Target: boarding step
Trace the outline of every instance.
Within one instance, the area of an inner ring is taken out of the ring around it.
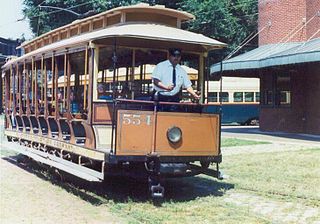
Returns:
[[[64,171],[80,178],[91,182],[101,182],[104,178],[104,172],[99,172],[97,171],[80,165],[66,160],[51,154],[41,151],[24,146],[18,145],[15,143],[7,142],[4,147],[9,150],[12,150],[27,156],[41,163],[46,164],[48,165]]]

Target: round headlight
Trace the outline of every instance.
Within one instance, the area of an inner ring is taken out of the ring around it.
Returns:
[[[181,140],[182,136],[182,132],[180,128],[178,127],[174,127],[176,126],[169,128],[167,132],[167,137],[170,142],[175,143],[179,142]]]

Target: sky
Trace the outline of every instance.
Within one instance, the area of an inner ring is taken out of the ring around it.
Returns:
[[[33,36],[27,20],[24,20],[20,22],[17,22],[18,19],[22,19],[24,17],[22,12],[23,4],[23,0],[0,0],[0,37],[7,38],[15,39],[20,38],[23,33],[26,39],[31,39],[32,37]]]

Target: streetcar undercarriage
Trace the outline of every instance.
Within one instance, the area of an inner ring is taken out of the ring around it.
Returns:
[[[41,143],[19,138],[11,131],[5,131],[9,142],[14,142],[11,144],[13,150],[30,158],[36,161],[56,168],[76,176],[87,181],[99,182],[111,176],[125,176],[137,179],[147,179],[151,198],[163,198],[165,190],[161,182],[167,178],[188,177],[203,174],[220,179],[223,178],[218,166],[221,161],[221,156],[213,157],[214,156],[186,157],[174,157],[151,155],[137,157],[123,156],[118,156],[105,154],[105,160],[99,160],[80,155],[64,150],[45,145]],[[216,163],[216,170],[209,169],[210,163]]]

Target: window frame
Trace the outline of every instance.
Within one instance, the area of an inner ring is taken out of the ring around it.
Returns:
[[[287,108],[292,106],[292,78],[291,74],[282,70],[281,71],[274,73],[270,74],[272,75],[271,80],[271,87],[269,82],[268,87],[269,88],[265,88],[265,84],[261,85],[260,97],[260,101],[261,107],[268,108],[268,107],[277,108]],[[281,104],[280,101],[280,90],[277,82],[279,77],[287,77],[289,78],[289,82],[288,86],[290,94],[289,94],[290,99],[288,104]],[[266,104],[268,99],[270,99],[273,101],[269,104]],[[268,93],[270,93],[271,91],[271,98],[268,98]],[[269,80],[264,79],[263,82],[265,83]]]

